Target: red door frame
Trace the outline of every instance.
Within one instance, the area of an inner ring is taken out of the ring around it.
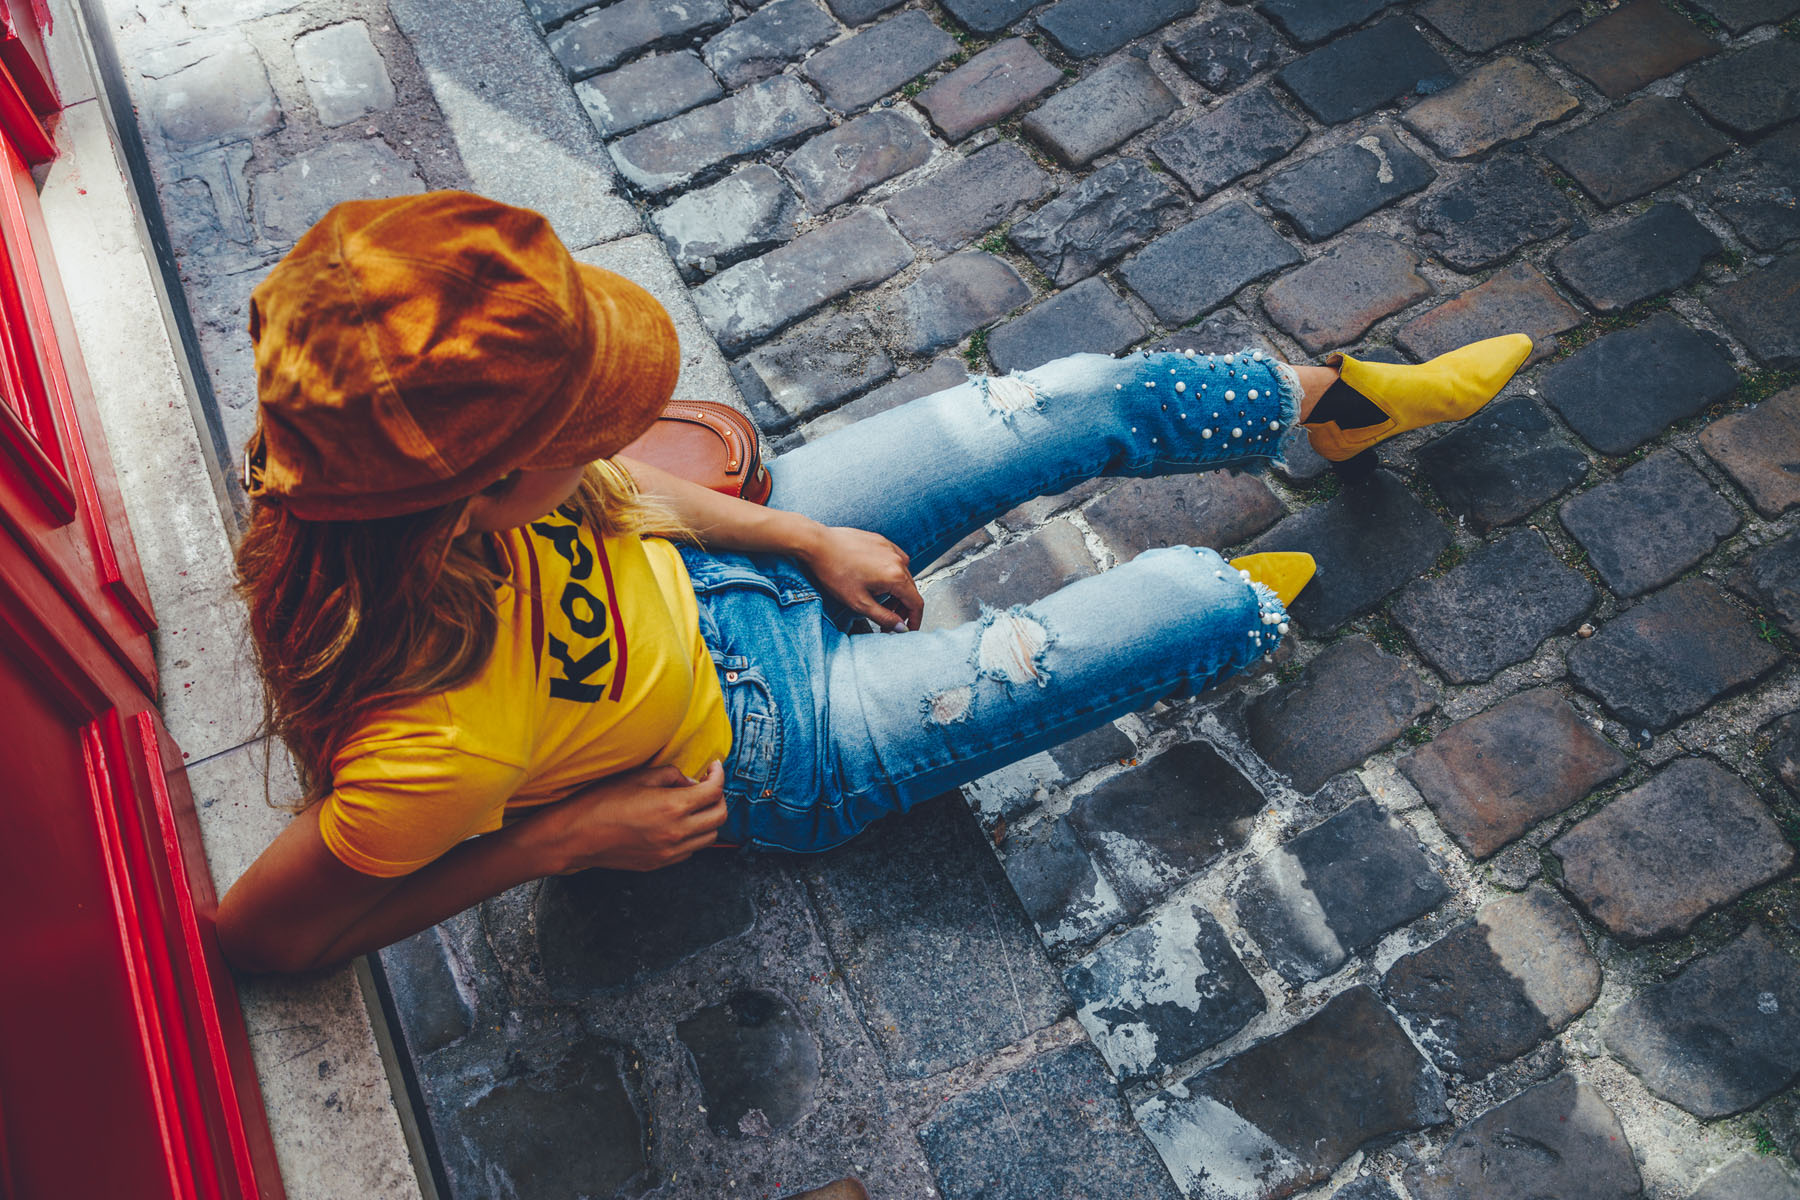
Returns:
[[[14,739],[0,755],[0,830],[23,834],[0,842],[0,893],[14,896],[0,945],[21,951],[35,969],[0,990],[0,1193],[13,1200],[42,1196],[83,1200],[105,1180],[128,1174],[133,1196],[203,1200],[284,1196],[239,1003],[211,929],[216,902],[182,759],[154,707],[156,672],[149,635],[155,625],[65,300],[54,270],[28,162],[47,161],[56,151],[42,118],[53,118],[56,101],[32,22],[16,22],[17,0],[0,0],[0,681],[39,740]],[[119,1049],[97,1065],[82,1059],[86,1040],[117,1034]]]

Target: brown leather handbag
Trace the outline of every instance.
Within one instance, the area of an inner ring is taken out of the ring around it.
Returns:
[[[766,503],[773,485],[770,474],[762,462],[758,433],[747,417],[727,404],[701,401],[672,401],[646,433],[619,452],[624,456],[647,463],[722,493],[760,504]]]

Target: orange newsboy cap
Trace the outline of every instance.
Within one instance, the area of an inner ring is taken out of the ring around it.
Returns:
[[[678,339],[665,309],[641,287],[615,274],[576,262],[540,214],[462,192],[442,191],[338,204],[309,231],[251,294],[249,325],[258,383],[258,424],[246,452],[245,486],[253,499],[282,505],[296,517],[312,520],[367,519],[418,512],[474,494],[516,469],[570,467],[613,455],[643,433],[665,407],[680,367]]]

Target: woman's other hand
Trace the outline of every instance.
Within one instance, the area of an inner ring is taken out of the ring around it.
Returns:
[[[724,769],[714,761],[699,780],[691,780],[674,766],[644,767],[614,775],[579,790],[530,818],[533,839],[553,848],[558,874],[596,868],[648,871],[679,863],[713,842],[728,813],[723,797]]]
[[[922,619],[923,602],[909,569],[909,558],[894,543],[879,534],[855,528],[822,526],[798,555],[822,590],[884,631],[917,630]]]

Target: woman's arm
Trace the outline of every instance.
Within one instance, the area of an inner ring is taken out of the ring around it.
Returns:
[[[319,831],[317,804],[298,815],[231,888],[218,907],[217,932],[227,960],[242,970],[296,972],[333,965],[400,940],[529,879],[597,867],[649,870],[679,862],[710,843],[726,816],[723,768],[715,763],[701,781],[690,781],[673,767],[642,768],[607,778],[497,831],[463,842],[422,869],[398,878],[369,877],[340,862],[328,849]]]
[[[884,630],[919,629],[923,603],[909,569],[909,558],[888,539],[870,531],[825,525],[797,513],[771,508],[724,495],[650,465],[623,457],[613,460],[631,474],[642,492],[664,503],[693,529],[705,545],[714,549],[787,554],[797,558],[825,591]]]

